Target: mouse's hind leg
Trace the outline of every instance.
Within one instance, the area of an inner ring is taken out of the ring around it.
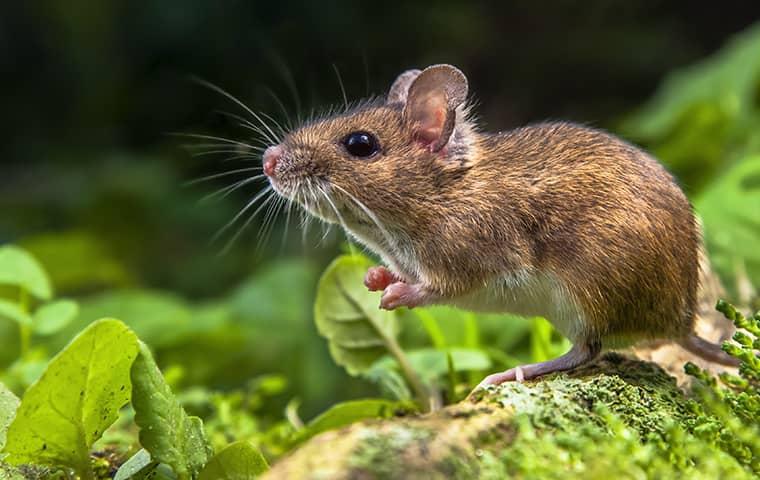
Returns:
[[[472,392],[476,391],[488,385],[498,385],[505,382],[512,381],[521,381],[535,378],[550,373],[561,371],[569,370],[591,361],[598,356],[601,350],[601,345],[597,342],[576,343],[566,354],[552,360],[519,366],[505,371],[487,376]]]

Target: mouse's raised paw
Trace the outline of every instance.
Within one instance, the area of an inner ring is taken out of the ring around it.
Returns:
[[[381,266],[375,266],[369,268],[365,276],[364,281],[365,286],[371,291],[381,291],[386,289],[390,285],[400,280],[398,277],[385,267]]]
[[[387,286],[384,291],[381,299],[380,308],[388,310],[392,310],[401,307],[413,308],[428,303],[429,296],[421,285],[413,284],[409,284],[402,282],[396,282]]]

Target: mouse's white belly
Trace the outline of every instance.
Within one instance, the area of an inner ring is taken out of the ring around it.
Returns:
[[[483,312],[510,313],[528,316],[541,316],[547,319],[567,338],[574,340],[580,335],[585,318],[582,312],[564,284],[552,274],[540,274],[523,271],[498,278],[485,285],[482,289],[452,300],[452,304],[461,308]]]

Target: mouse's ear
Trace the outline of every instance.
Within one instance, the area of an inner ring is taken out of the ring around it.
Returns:
[[[447,144],[455,126],[456,110],[466,99],[468,88],[468,83],[464,74],[454,66],[442,64],[430,66],[425,69],[414,79],[409,87],[407,98],[403,113],[405,121],[411,128],[415,137],[430,146],[431,151],[435,152],[440,150]]]
[[[398,76],[390,88],[386,101],[387,104],[398,103],[406,103],[409,88],[413,81],[419,76],[422,71],[418,69],[411,69],[405,71]]]

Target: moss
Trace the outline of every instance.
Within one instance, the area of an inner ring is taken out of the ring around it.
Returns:
[[[386,431],[381,432],[371,429],[362,430],[359,434],[360,443],[348,461],[348,466],[360,476],[365,475],[373,475],[379,478],[401,478],[404,471],[402,464],[393,460],[401,458],[406,450],[412,445],[425,445],[433,433],[425,429],[410,428],[404,425],[397,425]]]
[[[757,427],[729,412],[723,400],[729,397],[739,412],[755,412],[757,397],[748,398],[747,385],[736,380],[745,389],[732,394],[716,390],[714,378],[711,384],[713,401],[703,396],[689,398],[677,386],[675,380],[655,364],[634,360],[610,353],[594,364],[566,374],[553,375],[534,382],[512,383],[490,388],[470,401],[451,406],[430,415],[360,423],[316,437],[271,470],[267,478],[484,478],[567,478],[600,479],[613,477],[628,478],[752,478],[757,459],[756,451]]]

